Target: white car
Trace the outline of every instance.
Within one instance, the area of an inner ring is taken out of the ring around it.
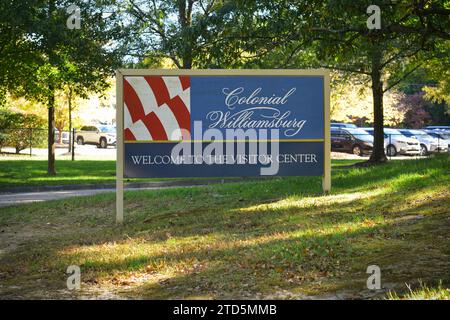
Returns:
[[[397,154],[410,155],[420,155],[421,151],[420,143],[417,139],[413,138],[409,138],[403,135],[399,130],[395,129],[388,128],[384,128],[384,145],[386,149],[386,154],[389,156],[396,156]],[[361,128],[373,135],[374,129],[372,128]]]
[[[400,132],[406,136],[411,138],[415,138],[420,141],[421,151],[421,155],[426,155],[430,153],[447,152],[448,147],[447,144],[447,140],[439,139],[430,135],[426,132],[422,130],[408,129],[399,129]]]
[[[115,126],[107,125],[101,125],[99,126],[82,126],[81,130],[76,132],[76,140],[77,144],[81,145],[86,144],[94,144],[101,148],[107,148],[108,145],[116,145],[116,130]]]
[[[69,144],[69,136],[70,136],[69,132],[65,131],[62,132],[62,137],[61,142],[64,144]],[[59,141],[59,136],[60,134],[58,129],[55,129],[55,141]]]
[[[450,133],[447,132],[443,130],[426,130],[427,133],[433,137],[437,138],[439,142],[445,144],[443,145],[447,145],[447,151],[450,152]]]

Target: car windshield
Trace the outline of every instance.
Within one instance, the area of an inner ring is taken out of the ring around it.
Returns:
[[[364,128],[364,132],[365,131],[369,133],[373,136],[374,132],[374,129],[372,128]],[[387,139],[388,137],[388,136],[385,132],[384,134],[384,138]]]
[[[358,128],[354,129],[355,128],[346,128],[347,131],[355,137],[361,140],[369,142],[373,142],[373,136],[369,133],[362,129]]]
[[[436,138],[443,139],[450,139],[450,135],[448,134],[439,133],[433,132],[429,132],[429,136],[430,135]]]
[[[388,128],[384,128],[384,133],[390,135],[402,135],[402,134],[399,130],[395,129]]]
[[[407,137],[411,137],[415,135],[415,134],[410,131],[404,130],[402,130],[401,133]]]
[[[101,132],[106,133],[116,133],[116,127],[114,126],[102,126],[99,128]]]
[[[367,133],[371,135],[373,138],[373,129],[369,128],[363,128],[365,129],[360,129]]]

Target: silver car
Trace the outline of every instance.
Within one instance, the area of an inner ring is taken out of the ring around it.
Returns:
[[[450,152],[450,133],[448,133],[443,130],[426,130],[427,133],[433,137],[437,138],[437,139],[445,145],[447,145],[447,151]]]
[[[396,156],[397,154],[408,155],[420,155],[420,145],[418,140],[414,138],[409,138],[405,136],[399,131],[396,129],[388,128],[384,128],[384,145],[386,149],[386,154],[389,156]],[[373,135],[374,133],[374,128],[361,128]]]

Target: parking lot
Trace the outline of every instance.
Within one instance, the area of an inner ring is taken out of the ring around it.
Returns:
[[[397,156],[426,156],[435,153],[447,153],[450,142],[448,128],[447,127],[437,128],[430,127],[423,130],[411,129],[407,129],[383,128],[385,154],[390,158],[401,159]],[[342,123],[331,123],[331,150],[336,152],[353,154],[359,156],[370,155],[374,147],[374,128],[366,127],[358,127],[354,124]]]
[[[116,148],[111,146],[105,149],[97,147],[93,145],[75,145],[75,160],[116,160]],[[15,157],[22,159],[26,159],[27,157],[37,160],[43,159],[41,160],[47,159],[47,148],[33,148],[31,157],[30,155],[30,149],[26,149],[21,151],[19,156],[14,155],[14,149],[6,147],[1,149],[3,153],[0,157],[8,157],[12,159]],[[368,156],[358,156],[350,153],[338,152],[331,152],[331,159],[368,159]],[[71,159],[71,155],[68,151],[67,145],[62,145],[55,148],[56,159],[63,160],[67,160]],[[427,158],[422,156],[398,155],[394,157],[390,157],[390,159],[395,160]]]

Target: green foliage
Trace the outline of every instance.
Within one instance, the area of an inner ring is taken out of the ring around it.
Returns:
[[[112,18],[107,19],[103,17],[103,11],[108,9],[107,0],[101,3],[76,0],[55,0],[51,1],[31,1],[25,11],[29,16],[22,26],[24,34],[28,36],[34,60],[22,62],[30,69],[27,77],[21,80],[18,86],[9,89],[18,94],[47,103],[56,90],[62,89],[66,85],[72,86],[76,95],[85,95],[87,91],[101,92],[106,89],[107,84],[105,79],[113,74],[114,69],[119,65],[119,59],[117,53],[112,47],[107,45],[114,37],[112,27],[108,27]],[[71,4],[80,7],[82,25],[81,29],[67,29],[66,24],[68,16],[66,10]]]
[[[28,76],[31,69],[30,64],[34,63],[35,56],[31,53],[33,48],[31,42],[26,40],[26,25],[30,23],[32,13],[28,7],[38,1],[0,1],[0,80],[0,105],[5,104],[7,89],[15,89],[18,84]]]
[[[386,79],[391,85],[406,73],[433,57],[444,56],[443,52],[449,48],[448,42],[450,25],[448,17],[449,11],[442,1],[429,1],[426,5],[405,0],[396,2],[380,0],[376,1],[330,1],[326,0],[310,2],[306,1],[293,2],[265,0],[267,1],[244,1],[246,10],[252,13],[254,23],[242,30],[249,38],[256,32],[257,37],[251,40],[258,49],[277,41],[275,49],[262,58],[257,58],[248,63],[264,67],[286,67],[290,68],[309,67],[327,67],[354,73],[369,75],[372,71],[371,59],[374,51],[380,51],[382,55],[381,67],[385,72]],[[381,30],[369,30],[366,25],[367,17],[366,10],[369,5],[377,5],[381,8]],[[448,69],[447,60],[443,62],[447,65],[441,66],[441,70]],[[420,55],[421,51],[428,54]]]
[[[281,0],[244,1],[244,6],[254,20],[244,32],[246,37],[253,38],[254,50],[267,47],[270,43],[275,44],[274,50],[263,56],[254,59],[248,63],[251,67],[302,68],[325,68],[337,70],[350,74],[359,74],[366,83],[371,83],[374,115],[374,148],[370,161],[375,163],[387,161],[384,152],[382,128],[384,124],[383,103],[383,95],[421,67],[430,59],[441,56],[449,49],[450,12],[448,5],[439,0],[423,2],[400,0],[395,2],[386,0],[366,0],[362,1],[346,0],[329,0],[288,2]],[[377,5],[381,12],[381,28],[370,30],[366,24],[369,16],[366,12],[369,5]],[[449,69],[450,65],[444,63],[440,70]]]
[[[0,88],[7,88],[10,92],[46,103],[54,95],[54,91],[62,88],[66,85],[72,86],[75,94],[84,97],[88,91],[103,92],[107,87],[106,78],[113,75],[115,68],[121,64],[118,51],[109,43],[121,35],[114,26],[115,15],[105,18],[104,12],[110,10],[112,1],[90,2],[79,0],[53,0],[49,1],[39,0],[14,0],[7,2],[3,1],[0,5],[0,37],[2,45],[0,51],[2,58],[0,62]],[[76,5],[80,8],[82,25],[81,29],[67,29],[66,22],[69,16],[65,10],[71,5]]]
[[[424,64],[417,71],[405,78],[403,82],[399,84],[399,90],[409,95],[420,94],[427,103],[424,103],[426,111],[432,116],[431,124],[446,124],[450,123],[450,45],[441,44],[433,54],[426,54]]]
[[[49,131],[53,132],[55,100],[55,92],[67,86],[71,87],[75,95],[84,96],[90,91],[102,92],[107,86],[106,78],[112,76],[115,69],[121,63],[112,41],[117,37],[121,37],[121,33],[115,28],[118,24],[111,24],[115,16],[105,17],[104,13],[110,9],[114,0],[91,1],[77,0],[11,0],[3,3],[5,12],[1,17],[0,23],[4,44],[0,50],[6,50],[7,56],[0,51],[2,58],[0,69],[2,76],[0,80],[0,87],[6,87],[8,91],[18,96],[22,96],[42,103],[50,109],[48,120],[49,124]],[[68,29],[67,22],[69,16],[66,9],[74,5],[79,6],[81,13],[82,28],[77,29]],[[48,147],[51,152],[49,153],[48,174],[55,175],[54,158],[53,137],[49,135]]]
[[[236,23],[236,15],[240,15],[238,1],[214,0],[197,1],[189,0],[173,1],[169,0],[155,1],[133,0],[119,2],[116,10],[121,13],[123,23],[122,27],[128,35],[121,40],[122,45],[126,50],[132,66],[145,67],[159,67],[166,64],[169,59],[174,67],[181,68],[209,68],[228,67],[239,61],[241,53],[238,43],[230,40],[241,25]]]
[[[423,88],[425,92],[425,98],[435,103],[445,103],[447,108],[447,114],[450,115],[450,45],[442,45],[439,56],[428,60],[425,67],[426,72],[428,77],[434,80],[434,83],[430,84]]]
[[[6,145],[7,139],[8,139],[8,135],[5,133],[0,131],[0,150],[1,152],[1,148]]]
[[[16,153],[19,153],[20,151],[30,147],[30,144],[35,147],[42,145],[45,140],[46,136],[44,127],[45,123],[45,119],[33,114],[14,113],[6,111],[0,111],[0,147],[10,146],[15,148]]]

